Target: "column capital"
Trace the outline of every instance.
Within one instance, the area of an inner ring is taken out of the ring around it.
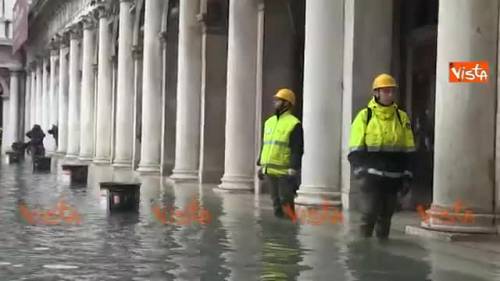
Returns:
[[[96,28],[97,26],[96,16],[95,14],[91,14],[82,18],[82,23],[84,31],[85,30],[91,30]]]
[[[57,44],[57,47],[60,49],[65,48],[69,46],[69,31],[65,31],[55,35],[53,41],[54,39]]]
[[[52,60],[53,57],[55,59],[59,57],[59,50],[58,48],[54,48],[56,49],[52,49],[50,52],[50,56]]]
[[[258,11],[260,12],[265,10],[265,1],[263,0],[258,0]]]
[[[197,21],[202,24],[206,24],[206,23],[208,16],[206,12],[203,12],[196,15],[196,17]]]
[[[80,40],[82,37],[82,27],[81,23],[77,23],[69,28],[68,32],[69,34],[70,40]]]
[[[111,11],[109,7],[108,6],[103,4],[104,5],[99,5],[97,8],[97,18],[99,19],[103,18],[107,18],[111,15]]]
[[[37,64],[36,60],[34,60],[30,62],[29,65],[29,69],[32,71],[36,71],[37,65]]]
[[[49,44],[50,54],[51,58],[53,56],[58,56],[59,54],[59,49],[61,45],[61,42],[57,36],[53,37],[55,38],[52,38]]]
[[[42,67],[44,58],[43,55],[38,54],[35,59],[36,63],[36,68],[38,69]]]
[[[9,69],[11,78],[13,76],[19,77],[22,73],[23,71],[23,69],[19,67],[20,68],[17,68]]]
[[[137,60],[141,58],[143,53],[143,49],[141,45],[134,45],[132,48],[132,53],[134,60]]]
[[[167,32],[165,31],[160,31],[162,32],[158,33],[158,36],[161,43],[166,44],[167,40]]]

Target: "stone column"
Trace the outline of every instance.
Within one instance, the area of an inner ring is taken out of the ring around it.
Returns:
[[[21,72],[18,70],[10,70],[10,86],[9,109],[9,133],[10,141],[6,144],[10,147],[13,142],[19,141],[19,137],[20,113],[21,111],[19,106],[20,102],[20,76]]]
[[[40,59],[36,67],[36,94],[37,96],[35,105],[36,109],[36,115],[35,124],[36,124],[40,125],[43,129],[42,105],[43,106],[42,84],[43,78],[42,73],[43,63]]]
[[[51,51],[50,64],[50,92],[49,90],[50,96],[50,116],[48,124],[50,129],[54,125],[58,125],[58,91],[57,87],[58,79],[57,66],[59,59],[59,50],[55,45]],[[56,141],[53,136],[49,138],[53,140],[54,148],[54,152],[57,150]]]
[[[227,80],[226,119],[225,134],[225,169],[220,188],[234,190],[253,190],[254,186],[255,164],[257,157],[255,149],[255,130],[256,96],[257,49],[258,13],[258,1],[250,0],[230,1],[229,16],[228,55]]]
[[[112,33],[108,23],[109,19],[107,11],[102,8],[99,12],[99,27],[98,72],[97,85],[98,88],[96,109],[97,113],[96,132],[96,154],[94,162],[100,164],[109,164],[111,159],[112,138],[112,81],[113,77],[112,72],[111,43]]]
[[[53,53],[51,50],[50,53],[49,58],[44,59],[43,80],[43,109],[44,107],[43,116],[43,129],[46,135],[44,142],[48,154],[53,154],[57,148],[56,147],[56,143],[54,137],[47,132],[52,126],[51,119],[52,121],[52,115],[55,110],[58,110],[52,107],[53,89],[55,81],[52,80],[55,73],[55,62],[53,57]],[[50,72],[48,71],[50,66]]]
[[[3,122],[2,145],[2,153],[12,150],[11,146],[13,142],[18,141],[19,111],[19,84],[20,72],[17,70],[10,70],[10,81],[8,97],[7,95],[3,97],[3,108],[4,112],[3,114],[4,118],[2,124]]]
[[[351,167],[348,160],[350,131],[352,120],[361,109],[366,107],[372,95],[371,88],[374,77],[380,73],[391,73],[391,63],[393,55],[392,45],[393,19],[393,0],[375,0],[369,1],[356,0],[352,1],[345,1],[344,27],[344,53],[342,114],[342,144],[341,165],[342,209],[357,209],[360,197],[359,186],[360,182],[351,177]],[[373,38],[377,38],[377,44],[371,44]],[[370,28],[366,28],[366,22],[370,22]]]
[[[42,128],[46,134],[49,128],[49,120],[51,108],[50,107],[49,79],[49,58],[44,57],[43,61],[42,76],[42,125],[41,123]],[[48,141],[49,137],[48,136],[45,140],[47,152],[52,152],[53,148],[50,141]]]
[[[81,31],[76,27],[71,31],[70,38],[70,46],[69,69],[69,78],[68,109],[68,131],[67,158],[74,158],[78,157],[80,148],[80,71],[80,49]]]
[[[24,107],[25,107],[24,111],[25,116],[24,121],[24,131],[20,133],[20,134],[26,142],[28,139],[25,135],[27,131],[31,128],[31,76],[31,70],[27,68],[26,73],[26,77],[25,100]]]
[[[58,92],[59,90],[58,99],[58,150],[57,152],[61,155],[65,155],[67,150],[68,134],[68,94],[69,76],[68,59],[69,50],[66,42],[62,41],[60,45],[59,52],[59,85]]]
[[[117,87],[116,110],[116,127],[115,150],[113,164],[114,167],[131,167],[132,162],[133,142],[133,137],[134,88],[134,61],[132,55],[133,16],[129,11],[132,4],[130,0],[120,0],[119,30],[118,55],[118,74]]]
[[[93,65],[95,42],[95,24],[91,18],[87,18],[84,22],[83,35],[83,43],[82,72],[81,95],[81,112],[80,120],[81,124],[80,135],[80,160],[87,161],[91,161],[94,154],[94,102],[95,80]]]
[[[141,158],[138,171],[142,172],[159,173],[160,169],[162,118],[162,63],[162,45],[160,40],[163,6],[165,1],[161,0],[148,0],[145,4],[144,41],[143,66],[142,114]]]
[[[178,61],[178,80],[177,97],[175,166],[171,178],[178,181],[190,181],[198,179],[200,134],[200,110],[201,88],[201,27],[197,21],[196,16],[199,11],[199,0],[181,1],[180,5]]]
[[[340,157],[342,114],[343,45],[343,18],[344,0],[316,0],[306,2],[306,25],[303,108],[304,152],[302,167],[302,184],[298,193],[297,204],[314,205],[326,204],[331,205],[340,205]]]
[[[2,108],[4,109],[2,112],[2,136],[1,153],[4,154],[8,151],[11,150],[9,145],[11,142],[10,129],[9,118],[10,112],[9,107],[10,109],[9,102],[9,97],[7,93],[3,93],[5,94],[1,97],[2,99]]]
[[[30,111],[30,125],[27,129],[27,131],[31,129],[36,122],[37,114],[37,108],[36,104],[37,96],[37,78],[36,80],[37,73],[37,69],[36,64],[37,63],[33,62],[30,64],[31,78],[31,90]]]
[[[495,0],[479,1],[455,0],[440,0],[439,5],[439,21],[438,30],[435,127],[433,201],[428,213],[431,217],[428,224],[423,222],[422,227],[453,232],[482,233],[496,232],[494,225],[494,207],[493,200],[495,177],[495,164],[493,158],[495,154],[495,117],[497,89],[497,51],[499,2]],[[449,66],[452,61],[488,61],[490,70],[489,81],[483,84],[467,83],[449,83]],[[439,220],[443,211],[447,211],[452,220],[448,219]],[[470,210],[469,218],[463,218],[464,209]],[[458,213],[457,204],[462,204]]]

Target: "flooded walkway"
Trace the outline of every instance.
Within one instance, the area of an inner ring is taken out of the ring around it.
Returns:
[[[500,280],[500,256],[471,248],[404,235],[397,227],[397,216],[390,241],[380,242],[375,239],[360,239],[355,236],[357,214],[344,213],[343,223],[317,225],[294,223],[274,218],[268,195],[215,193],[213,186],[191,184],[171,185],[158,177],[140,177],[135,180],[142,181],[140,209],[137,214],[110,214],[107,210],[107,197],[99,190],[98,183],[104,181],[133,179],[133,174],[114,174],[110,168],[91,167],[88,187],[70,186],[61,181],[61,176],[54,174],[33,174],[28,163],[19,166],[2,164],[0,168],[0,280],[255,280],[416,280],[448,281],[467,280]],[[76,210],[82,219],[80,224],[61,223],[56,225],[41,224],[30,225],[19,211],[19,204],[23,203],[33,210],[46,210],[54,208],[61,200]],[[157,205],[164,209],[186,210],[195,201],[210,214],[210,220],[206,225],[194,220],[187,223],[164,223],[152,211]]]

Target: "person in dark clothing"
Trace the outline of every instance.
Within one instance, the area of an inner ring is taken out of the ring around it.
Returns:
[[[54,137],[56,144],[57,147],[58,145],[58,127],[57,125],[53,125],[51,129],[47,131],[49,132],[48,133],[52,135]]]
[[[296,103],[295,95],[290,89],[281,89],[276,93],[274,105],[275,109],[275,114],[265,121],[263,140],[263,144],[257,164],[260,168],[258,172],[260,180],[265,177],[271,188],[271,198],[273,202],[274,214],[278,217],[283,217],[288,207],[290,211],[294,212],[294,199],[300,184],[300,176],[301,162],[303,151],[303,130],[300,121],[292,114],[292,110]]]
[[[353,168],[354,176],[363,180],[360,188],[362,197],[361,209],[362,213],[360,231],[362,236],[370,237],[375,227],[377,237],[386,239],[389,235],[392,217],[397,205],[397,193],[404,188],[403,193],[408,189],[408,182],[412,177],[411,156],[415,149],[414,139],[410,124],[410,120],[406,113],[398,108],[394,101],[396,83],[394,78],[387,74],[380,74],[373,82],[373,97],[366,108],[361,110],[353,121],[350,138],[348,159]]]
[[[43,143],[43,139],[45,138],[45,134],[41,128],[40,125],[35,124],[34,126],[26,135],[30,140],[27,145],[28,145],[30,153],[31,153],[32,157],[43,156],[45,155],[45,149]]]

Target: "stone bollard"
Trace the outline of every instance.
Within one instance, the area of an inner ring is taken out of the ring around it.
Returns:
[[[5,157],[5,163],[8,164],[18,163],[22,161],[24,158],[25,148],[25,144],[21,142],[15,142],[11,145],[12,151],[7,151]]]
[[[139,207],[140,197],[140,183],[130,183],[108,182],[100,182],[100,189],[108,189],[108,208],[111,212],[116,211],[132,211],[137,212]]]
[[[51,170],[51,158],[49,157],[44,157],[38,156],[33,158],[33,171],[36,172],[50,172]]]
[[[67,164],[63,164],[65,165],[62,165],[63,175],[64,179],[65,177],[65,182],[69,182],[71,184],[87,184],[88,172],[88,165]]]
[[[20,155],[16,152],[11,151],[7,151],[5,157],[5,163],[8,164],[19,163],[21,159]]]

